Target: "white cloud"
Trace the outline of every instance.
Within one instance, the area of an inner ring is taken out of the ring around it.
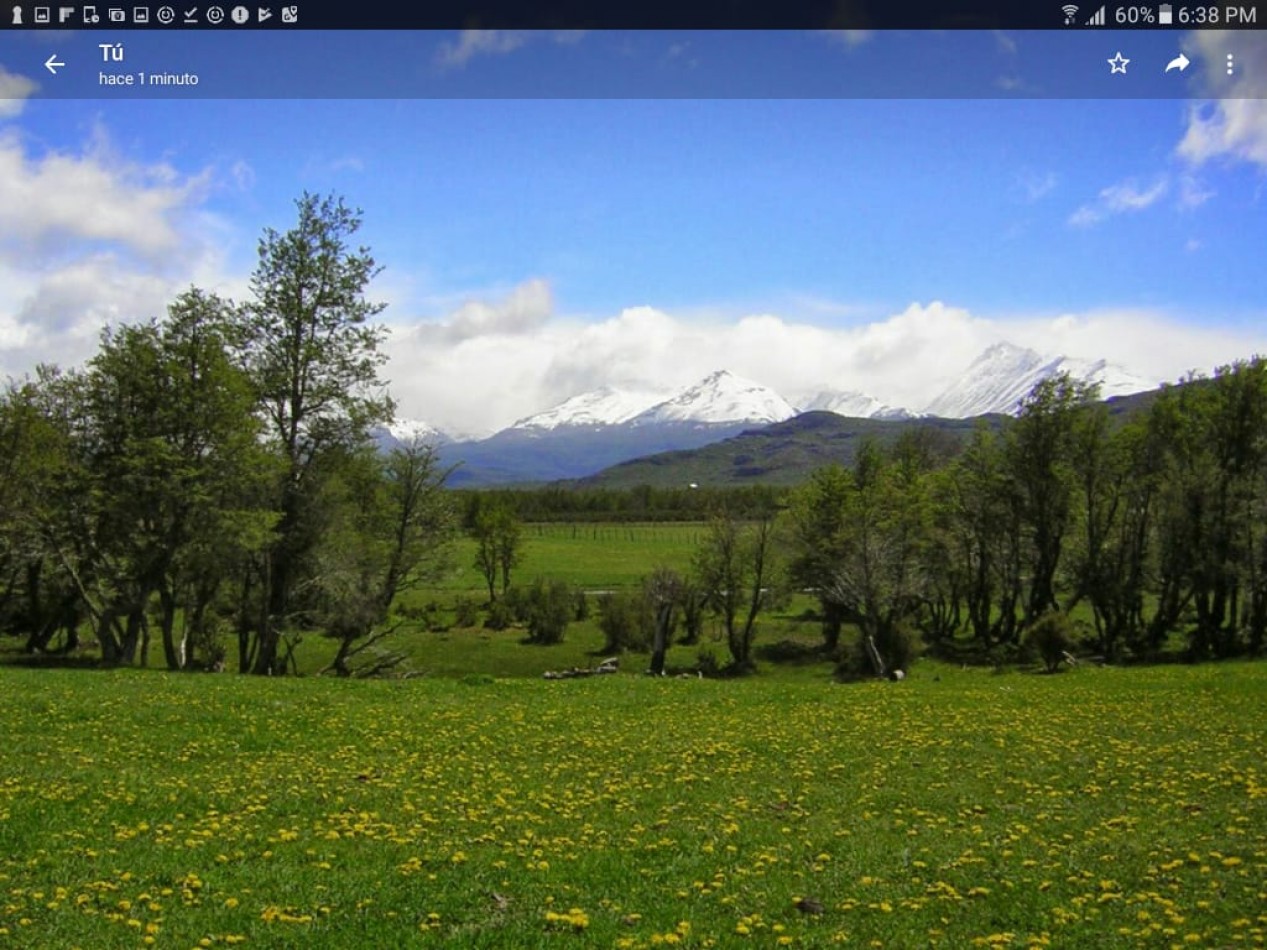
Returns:
[[[586,35],[585,30],[534,31],[520,30],[461,30],[455,42],[441,44],[436,55],[436,64],[443,68],[452,69],[461,68],[478,56],[503,55],[513,52],[533,41],[546,38],[559,45],[575,45]]]
[[[38,84],[32,80],[24,76],[9,72],[0,64],[0,119],[13,118],[21,114],[24,108],[26,100],[39,88]]]
[[[187,176],[166,163],[142,164],[119,156],[104,129],[98,126],[83,150],[34,153],[16,131],[0,132],[0,376],[26,374],[42,361],[74,366],[93,353],[102,327],[108,323],[140,320],[163,314],[167,304],[191,282],[227,295],[242,295],[246,281],[225,279],[224,256],[238,239],[226,225],[201,207],[214,173],[207,169]],[[228,170],[229,180],[240,180],[244,171],[237,167]]]
[[[419,325],[416,329],[419,335],[428,339],[455,342],[486,336],[520,336],[544,324],[549,318],[553,309],[552,295],[548,282],[537,279],[523,283],[497,302],[475,299],[466,300],[444,321]]]
[[[1113,215],[1141,211],[1153,205],[1167,193],[1169,186],[1168,177],[1160,176],[1147,186],[1141,186],[1134,180],[1125,181],[1102,189],[1096,202],[1081,206],[1068,219],[1069,224],[1076,227],[1087,227],[1098,223]]]
[[[1199,31],[1188,35],[1183,46],[1202,67],[1201,81],[1211,100],[1193,105],[1189,111],[1187,129],[1176,151],[1180,157],[1196,165],[1218,158],[1228,158],[1267,167],[1267,34],[1262,31]],[[1228,73],[1228,55],[1232,56],[1232,72]]]
[[[138,165],[115,156],[105,135],[98,130],[91,144],[81,153],[53,152],[36,159],[28,155],[23,140],[16,132],[0,133],[0,234],[21,235],[21,243],[28,251],[44,253],[54,243],[78,240],[116,242],[145,257],[155,259],[168,255],[182,244],[180,214],[205,192],[210,173],[184,177],[168,164]],[[0,246],[12,243],[0,238]]]
[[[599,385],[651,390],[686,385],[721,367],[770,386],[795,402],[822,388],[863,390],[890,404],[920,409],[952,381],[989,345],[1003,339],[1047,353],[1109,359],[1142,376],[1165,380],[1267,349],[1267,329],[1235,331],[1182,324],[1161,312],[1120,310],[1077,313],[987,317],[941,302],[913,303],[903,311],[866,323],[838,327],[800,321],[770,313],[733,318],[686,317],[649,306],[631,307],[605,319],[587,323],[548,312],[548,290],[537,280],[483,307],[487,318],[471,322],[474,304],[468,303],[444,323],[396,327],[388,345],[392,386],[402,415],[463,433],[488,433]],[[516,319],[514,300],[531,301],[532,319]]]

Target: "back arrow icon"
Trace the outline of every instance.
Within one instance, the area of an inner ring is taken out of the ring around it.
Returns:
[[[1168,73],[1173,69],[1177,69],[1181,72],[1185,70],[1190,64],[1190,60],[1181,52],[1179,56],[1169,62],[1166,67],[1165,72]]]
[[[51,74],[56,75],[57,73],[57,68],[66,66],[65,63],[57,60],[57,54],[53,54],[44,64]]]

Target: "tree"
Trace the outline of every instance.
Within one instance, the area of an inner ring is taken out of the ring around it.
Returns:
[[[844,495],[837,560],[832,564],[826,595],[856,618],[860,629],[862,646],[877,676],[904,666],[911,652],[907,625],[919,611],[929,578],[923,569],[923,552],[928,543],[931,527],[931,509],[927,492],[927,477],[916,467],[887,460],[874,442],[866,442],[860,449],[850,483]],[[849,667],[842,663],[841,673]]]
[[[1108,660],[1116,660],[1124,644],[1140,644],[1150,539],[1155,511],[1158,453],[1144,421],[1133,421],[1114,431],[1106,406],[1096,405],[1077,422],[1073,434],[1071,460],[1077,487],[1077,508],[1081,516],[1072,559],[1074,589],[1068,609],[1084,598],[1090,603],[1099,650]]]
[[[675,619],[675,614],[684,594],[682,578],[674,571],[666,567],[659,567],[643,580],[643,597],[650,610],[652,618],[652,653],[648,671],[654,675],[663,675],[666,655]]]
[[[1060,609],[1056,596],[1056,580],[1066,533],[1070,527],[1073,508],[1073,475],[1069,462],[1076,423],[1098,397],[1098,387],[1074,380],[1068,373],[1061,373],[1038,382],[1021,403],[1019,416],[1008,432],[1007,465],[1019,493],[1020,515],[1028,543],[1029,588],[1025,608],[1026,623],[1031,622],[1047,611]]]
[[[1159,510],[1161,602],[1171,608],[1155,619],[1151,638],[1155,642],[1178,620],[1183,606],[1191,606],[1196,618],[1189,645],[1192,657],[1228,656],[1261,641],[1267,624],[1267,587],[1264,583],[1267,553],[1261,526],[1262,513],[1267,510],[1267,361],[1259,358],[1218,368],[1213,379],[1189,379],[1185,385],[1166,391],[1154,406],[1153,420],[1164,435],[1165,458]]]
[[[5,584],[0,596],[0,630],[24,636],[26,652],[45,652],[57,634],[62,633],[61,649],[68,652],[77,647],[82,603],[61,556],[69,557],[67,564],[74,568],[74,541],[83,539],[83,497],[76,490],[81,484],[74,439],[80,388],[78,375],[64,375],[51,366],[39,366],[33,379],[10,383],[0,397],[0,576]]]
[[[356,657],[380,649],[379,644],[399,628],[389,620],[399,594],[427,581],[434,581],[448,564],[449,545],[456,532],[456,514],[443,485],[448,473],[440,467],[435,447],[416,441],[395,449],[385,459],[368,449],[344,460],[341,474],[329,482],[341,497],[327,502],[336,507],[336,523],[323,540],[317,557],[315,623],[340,645],[329,667],[341,676],[351,676]],[[400,660],[400,654],[382,656],[360,673],[379,672]]]
[[[240,345],[255,386],[269,441],[283,462],[275,502],[280,515],[276,541],[261,568],[262,608],[257,619],[253,671],[266,674],[279,671],[278,648],[296,586],[301,582],[305,559],[321,541],[323,515],[316,503],[322,492],[316,480],[325,454],[347,452],[366,441],[369,427],[391,420],[394,405],[383,391],[379,371],[387,357],[379,350],[387,330],[370,322],[385,306],[366,300],[367,285],[380,272],[367,248],[349,245],[362,225],[361,212],[349,208],[342,199],[304,194],[296,203],[299,221],[285,234],[267,228],[258,246],[259,261],[251,281],[254,300],[240,311]]]
[[[768,589],[775,575],[774,550],[774,513],[766,513],[746,526],[724,511],[712,519],[705,537],[694,556],[694,570],[708,603],[723,625],[734,672],[749,672],[753,666],[751,655],[758,617],[767,600]]]
[[[519,564],[522,557],[522,529],[509,506],[502,501],[481,505],[475,513],[470,532],[476,543],[474,562],[484,578],[489,592],[490,604],[496,599],[498,580],[500,576],[502,595],[509,590],[512,569]]]
[[[972,633],[982,647],[1016,642],[1019,630],[1017,612],[1022,596],[1020,497],[1015,482],[1005,467],[1003,438],[982,424],[975,429],[967,447],[948,474],[947,504],[950,510],[949,532],[953,563],[961,573],[964,600]]]
[[[169,669],[185,668],[189,659],[184,640],[175,636],[182,575],[192,564],[191,549],[227,547],[245,528],[240,518],[248,483],[259,475],[261,455],[249,386],[227,351],[228,304],[193,288],[174,301],[165,320],[105,329],[99,351],[71,389],[65,389],[75,421],[70,438],[72,464],[65,469],[62,484],[75,495],[73,504],[64,492],[66,511],[46,521],[45,539],[89,616],[106,663],[147,662],[150,604],[157,595],[164,656]],[[251,513],[266,522],[266,510]]]
[[[846,504],[851,489],[852,475],[840,465],[829,465],[815,471],[804,488],[795,495],[790,509],[791,541],[794,554],[789,567],[789,573],[797,585],[814,591],[819,601],[822,618],[823,651],[833,656],[837,650],[842,626],[849,616],[847,607],[830,594],[837,566],[844,557]]]

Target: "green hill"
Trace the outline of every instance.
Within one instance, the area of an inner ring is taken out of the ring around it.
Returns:
[[[628,488],[640,485],[679,487],[694,484],[713,487],[752,484],[790,485],[800,483],[814,470],[831,463],[851,466],[861,444],[870,437],[887,446],[908,431],[920,430],[950,453],[965,442],[979,423],[1000,428],[1009,417],[995,414],[964,419],[922,418],[887,420],[850,418],[822,411],[801,414],[791,419],[759,429],[748,430],[730,438],[695,449],[664,452],[623,462],[571,483],[589,487]],[[1110,413],[1120,421],[1148,407],[1156,397],[1157,390],[1107,400]]]

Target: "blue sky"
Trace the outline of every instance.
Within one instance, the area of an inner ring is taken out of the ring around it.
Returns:
[[[488,431],[600,383],[639,387],[683,385],[722,365],[797,398],[820,386],[865,392],[917,409],[989,344],[1003,338],[1047,352],[1112,359],[1155,380],[1267,349],[1267,300],[1260,257],[1267,244],[1267,54],[1261,35],[1054,32],[1015,34],[358,34],[0,34],[0,373],[21,374],[43,358],[71,364],[89,353],[103,322],[149,317],[190,281],[242,298],[262,227],[286,228],[301,191],[337,192],[365,211],[363,237],[385,268],[374,289],[393,328],[391,377],[403,414],[462,431]],[[92,86],[99,69],[198,71],[200,87],[155,99],[121,97]],[[315,86],[319,95],[374,94],[380,98],[200,98]],[[99,64],[98,42],[124,41],[126,64]],[[1105,59],[1121,47],[1139,71],[1113,78]],[[69,69],[55,80],[35,67],[56,50]],[[1194,62],[1183,76],[1161,72],[1181,48]],[[838,82],[858,98],[822,98]],[[398,98],[424,87],[440,98]],[[1240,68],[1226,76],[1227,52]]]

